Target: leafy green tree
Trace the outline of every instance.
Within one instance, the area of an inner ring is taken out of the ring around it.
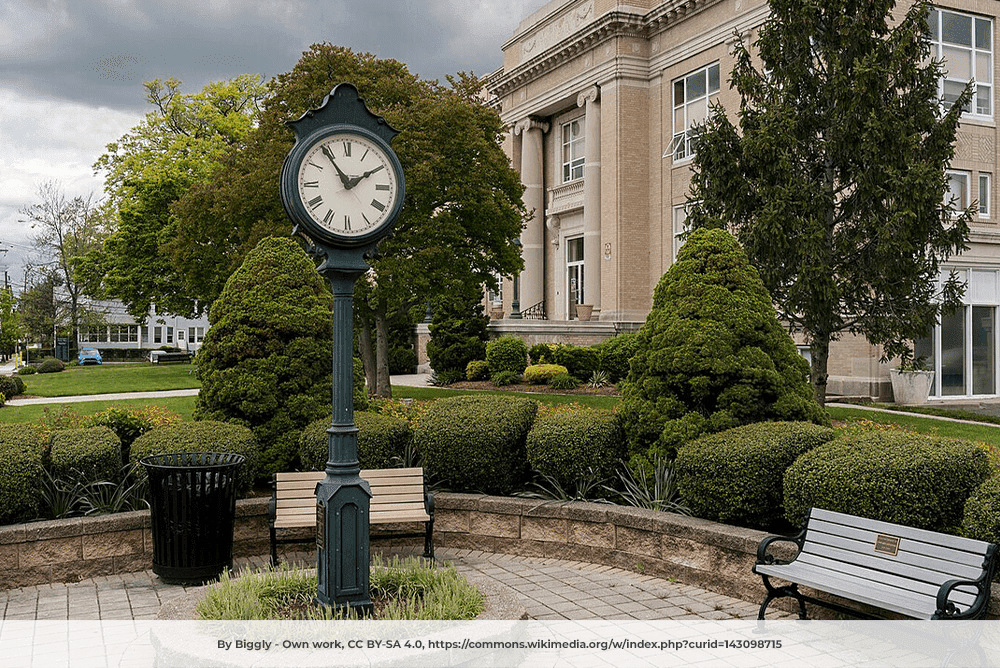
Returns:
[[[521,181],[499,145],[504,130],[497,113],[478,100],[479,84],[475,77],[459,74],[446,85],[420,80],[401,63],[327,44],[315,44],[304,54],[293,70],[271,80],[259,124],[242,145],[230,151],[213,177],[193,185],[172,209],[177,218],[176,234],[167,246],[173,264],[184,274],[194,297],[210,303],[248,250],[266,236],[291,234],[291,226],[281,206],[276,186],[283,159],[293,144],[293,134],[284,124],[319,104],[337,83],[353,82],[370,108],[402,132],[392,143],[404,167],[407,199],[393,235],[382,242],[367,279],[359,281],[355,298],[356,325],[372,393],[389,396],[389,330],[394,322],[413,321],[422,314],[427,301],[457,282],[490,285],[497,273],[510,275],[522,265],[514,240],[520,234],[523,212]]]
[[[71,340],[76,341],[84,308],[81,301],[85,291],[85,281],[76,263],[76,259],[99,246],[104,236],[103,221],[90,196],[67,198],[57,182],[47,181],[39,185],[37,191],[38,202],[20,210],[35,232],[33,238],[34,248],[47,260],[55,278],[45,283],[54,290],[57,286],[65,297]],[[53,291],[51,296],[54,309],[57,298]],[[53,314],[53,325],[56,319]]]
[[[464,381],[466,367],[471,360],[485,360],[488,335],[487,326],[490,319],[484,313],[482,286],[473,285],[463,289],[459,288],[437,300],[429,327],[430,339],[427,344],[427,352],[430,364],[439,378],[452,378]]]
[[[635,463],[646,464],[661,456],[673,457],[679,445],[701,436],[757,421],[807,421],[823,424],[830,422],[825,411],[813,398],[807,379],[808,365],[778,321],[769,294],[736,240],[726,231],[714,229],[693,232],[674,263],[656,286],[652,310],[640,331],[628,377],[622,384],[622,400],[619,411]]]
[[[241,423],[253,430],[262,448],[261,474],[285,470],[294,462],[300,432],[309,423],[329,413],[332,382],[332,297],[313,263],[295,240],[287,238],[265,238],[249,253],[240,268],[230,276],[223,291],[210,310],[211,327],[197,356],[198,374],[202,384],[195,408],[195,419]]]
[[[114,218],[113,233],[101,249],[90,254],[82,264],[91,291],[124,301],[135,320],[144,322],[153,303],[168,311],[189,315],[198,310],[196,295],[165,249],[176,232],[170,206],[196,183],[213,175],[231,147],[242,142],[255,126],[258,105],[265,91],[257,75],[242,75],[228,81],[210,83],[198,94],[184,94],[177,79],[146,81],[146,100],[155,107],[134,129],[110,145],[93,167],[105,173],[108,213]]]
[[[17,307],[17,301],[10,287],[2,287],[0,291],[0,351],[5,357],[13,353],[22,335],[21,319]]]
[[[736,43],[732,84],[741,96],[737,128],[718,105],[696,138],[690,221],[693,227],[729,227],[741,242],[778,307],[781,319],[805,332],[811,347],[811,378],[818,401],[825,402],[830,342],[849,332],[882,346],[885,360],[910,353],[909,341],[927,334],[942,311],[957,305],[964,288],[953,275],[938,289],[939,264],[967,247],[971,210],[956,213],[947,198],[946,169],[953,156],[956,131],[970,88],[944,113],[938,90],[943,65],[930,59],[927,2],[917,2],[898,21],[893,18],[894,0],[770,0],[770,15],[761,28],[753,55],[742,37]]]

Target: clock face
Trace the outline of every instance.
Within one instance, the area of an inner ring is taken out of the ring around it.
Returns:
[[[398,170],[398,162],[375,140],[353,132],[338,132],[322,137],[306,148],[297,170],[296,186],[299,199],[309,217],[320,227],[341,238],[357,238],[369,235],[389,223],[399,204],[401,175]]]

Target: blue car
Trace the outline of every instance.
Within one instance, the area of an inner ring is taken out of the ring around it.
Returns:
[[[77,356],[78,363],[82,365],[89,364],[102,364],[102,357],[100,353],[97,349],[88,349],[80,349]]]

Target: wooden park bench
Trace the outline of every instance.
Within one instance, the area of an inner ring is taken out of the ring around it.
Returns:
[[[985,616],[989,604],[991,580],[997,565],[997,545],[990,543],[814,508],[810,512],[805,528],[797,537],[769,536],[760,543],[753,572],[762,576],[767,593],[759,611],[758,619],[763,620],[768,604],[776,598],[793,597],[798,601],[800,619],[806,619],[806,602],[865,618],[878,618],[873,615],[845,605],[808,596],[799,591],[799,585],[915,619],[976,619]],[[777,541],[790,541],[799,548],[792,561],[779,561],[767,551]],[[775,586],[770,578],[788,581],[789,585]]]
[[[178,362],[186,362],[190,363],[192,360],[192,354],[186,351],[178,352],[171,352],[159,350],[155,350],[149,352],[149,361],[155,364],[159,363]]]
[[[363,469],[359,475],[369,483],[372,494],[369,515],[369,525],[387,525],[423,523],[423,531],[410,532],[390,530],[371,535],[371,539],[424,537],[424,557],[433,559],[433,495],[427,491],[423,468]],[[287,472],[275,474],[272,500],[269,508],[271,563],[277,565],[277,543],[303,542],[301,531],[296,535],[293,529],[316,528],[316,486],[326,475],[325,471],[311,472]]]

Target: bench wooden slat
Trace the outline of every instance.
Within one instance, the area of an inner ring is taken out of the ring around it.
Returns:
[[[842,561],[854,561],[868,568],[901,573],[913,578],[940,585],[949,580],[957,578],[968,579],[976,579],[982,572],[982,557],[979,557],[979,565],[975,567],[955,562],[945,562],[925,555],[901,552],[895,557],[876,553],[873,548],[874,540],[863,545],[845,539],[832,540],[822,543],[807,541],[803,549],[803,554],[813,553]],[[942,570],[944,564],[950,566],[951,570]],[[854,549],[862,545],[862,549]]]
[[[811,522],[806,541],[834,545],[850,550],[848,539],[856,542],[858,552],[871,552],[878,535],[892,535],[900,538],[899,551],[901,561],[913,557],[923,557],[925,562],[931,560],[968,566],[981,573],[983,560],[986,552],[986,543],[981,551],[975,552],[947,547],[909,539],[890,530],[877,532],[819,522],[815,528]]]
[[[940,546],[985,555],[991,543],[969,538],[942,533],[844,514],[817,508],[812,508],[811,518],[845,526],[849,528],[856,527],[866,529],[875,533],[885,533],[899,536],[922,542],[932,546]]]

